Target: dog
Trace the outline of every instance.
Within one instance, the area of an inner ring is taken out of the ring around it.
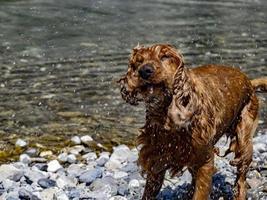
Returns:
[[[192,69],[186,68],[182,54],[174,46],[167,44],[157,44],[147,47],[139,45],[132,50],[129,61],[127,73],[119,80],[122,98],[129,104],[134,105],[144,102],[146,110],[146,118],[145,125],[140,130],[140,134],[137,139],[137,145],[141,145],[138,162],[143,172],[146,176],[146,183],[142,200],[156,199],[164,180],[165,173],[168,169],[173,176],[183,171],[186,167],[192,175],[193,195],[192,200],[203,200],[208,199],[211,188],[212,175],[216,172],[214,165],[214,154],[220,152],[213,146],[225,134],[232,141],[226,153],[235,152],[235,159],[230,163],[238,168],[235,189],[235,200],[242,200],[246,198],[246,174],[252,159],[252,139],[258,123],[258,100],[255,93],[256,89],[262,92],[267,92],[267,78],[250,80],[239,69],[218,65],[206,65]]]

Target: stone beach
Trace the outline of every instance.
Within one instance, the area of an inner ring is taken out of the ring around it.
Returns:
[[[15,145],[26,148],[26,149],[20,156],[17,162],[8,163],[0,165],[0,200],[14,200],[18,199],[29,200],[69,200],[87,199],[106,200],[128,200],[140,199],[145,185],[145,179],[141,176],[139,168],[137,164],[138,152],[136,148],[131,149],[125,145],[121,145],[114,147],[112,153],[103,151],[104,152],[96,153],[85,144],[94,140],[88,135],[82,137],[76,136],[71,138],[73,146],[67,147],[59,154],[55,155],[50,151],[39,152],[33,148],[27,149],[28,142],[19,138]],[[247,181],[249,186],[248,195],[248,199],[254,200],[258,199],[263,200],[267,200],[267,132],[260,134],[254,138],[254,159],[247,177]],[[213,178],[213,190],[211,194],[211,199],[232,199],[233,195],[232,188],[235,178],[235,168],[231,167],[227,162],[233,158],[231,154],[224,158],[216,157],[216,165],[218,171]],[[184,171],[183,175],[172,178],[167,174],[161,192],[157,199],[177,199],[184,200],[188,199],[188,193],[190,189],[191,176],[188,171]],[[226,138],[222,138],[217,145],[221,150],[221,154],[228,146]]]

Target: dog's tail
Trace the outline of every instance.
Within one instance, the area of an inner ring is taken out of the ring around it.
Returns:
[[[260,78],[251,80],[252,85],[257,92],[267,92],[267,77],[262,77],[264,78]]]

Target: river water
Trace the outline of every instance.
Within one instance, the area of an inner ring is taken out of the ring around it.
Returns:
[[[4,149],[18,137],[27,137],[31,140],[48,145],[54,145],[53,141],[61,141],[71,135],[92,135],[98,142],[112,146],[119,143],[133,144],[138,129],[144,122],[144,107],[131,107],[122,101],[116,81],[122,73],[126,72],[128,56],[131,49],[138,44],[167,43],[173,44],[183,52],[187,65],[192,67],[203,64],[214,63],[232,65],[240,68],[252,78],[263,76],[267,76],[267,0],[198,0],[149,0],[145,1],[137,0],[31,0],[16,1],[10,0],[0,0],[0,133],[1,137],[0,148]],[[263,99],[260,130],[266,128],[266,95],[260,95]]]

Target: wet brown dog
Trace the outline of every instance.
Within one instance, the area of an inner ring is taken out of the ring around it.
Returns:
[[[144,101],[146,108],[146,122],[137,140],[141,147],[139,155],[139,163],[142,168],[143,172],[147,174],[147,179],[143,199],[155,199],[161,188],[166,170],[170,170],[174,176],[186,166],[191,173],[193,178],[194,193],[193,200],[204,200],[208,198],[211,187],[212,176],[215,171],[214,162],[215,144],[224,133],[232,139],[228,152],[235,152],[235,159],[230,163],[237,167],[237,173],[235,199],[246,199],[246,174],[252,159],[252,138],[257,125],[258,101],[254,90],[258,88],[266,92],[267,84],[267,79],[259,79],[251,81],[242,73],[236,69],[228,67],[215,65],[208,65],[192,69],[185,68],[182,56],[172,45],[160,44],[147,47],[136,46],[130,56],[127,74],[120,81],[122,98],[132,105],[137,105],[139,101]]]

